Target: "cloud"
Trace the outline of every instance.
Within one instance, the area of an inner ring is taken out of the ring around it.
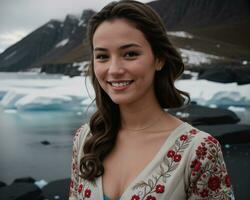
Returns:
[[[27,35],[27,32],[18,30],[16,31],[10,32],[3,34],[0,35],[0,40],[6,41],[5,42],[6,44],[10,44],[18,41],[26,35]]]
[[[13,44],[14,44],[20,40],[24,37],[29,34],[29,32],[24,30],[14,30],[16,31],[5,32],[0,34],[0,53],[4,51],[4,49],[5,49]]]

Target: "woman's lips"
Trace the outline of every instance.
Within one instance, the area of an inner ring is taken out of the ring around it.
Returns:
[[[121,80],[117,81],[109,81],[107,82],[111,85],[113,89],[119,91],[127,89],[131,84],[133,81],[134,80]]]

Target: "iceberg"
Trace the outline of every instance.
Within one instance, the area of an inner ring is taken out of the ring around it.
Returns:
[[[51,94],[48,95],[44,94],[39,94],[41,95],[35,94],[31,94],[22,98],[15,103],[15,107],[19,110],[66,110],[71,108],[72,107],[71,100],[73,100],[69,97]]]
[[[240,85],[236,83],[225,83],[227,84],[222,83],[214,82],[206,80],[179,80],[175,82],[175,86],[179,89],[187,92],[190,94],[191,100],[197,102],[197,104],[203,105],[220,107],[237,106],[244,106],[249,107],[250,105],[250,93],[247,91],[250,91],[250,84]]]
[[[206,103],[207,105],[214,104],[220,107],[224,107],[227,108],[230,106],[234,106],[234,107],[238,106],[243,107],[250,107],[250,100],[246,98],[248,97],[242,95],[239,91],[222,91],[215,93],[213,97]]]
[[[94,93],[93,88],[88,77],[78,77],[70,78],[66,76],[63,76],[59,79],[27,79],[19,80],[21,79],[12,80],[7,82],[6,80],[0,81],[1,86],[0,88],[0,92],[2,99],[0,102],[0,105],[5,109],[15,109],[19,111],[52,110],[81,110],[89,102],[94,98]],[[84,104],[81,103],[86,100]]]
[[[59,76],[55,78],[54,75],[43,77],[39,74],[36,76],[26,74],[26,78],[17,79],[19,78],[3,79],[0,80],[0,106],[6,109],[16,109],[17,111],[36,110],[68,110],[86,112],[95,112],[95,104],[93,100],[95,97],[94,90],[91,83],[90,77],[86,76],[80,76],[71,78],[67,76]],[[198,79],[197,81],[195,74],[192,79],[180,79],[175,82],[176,87],[181,90],[186,91],[190,94],[191,100],[196,102],[197,104],[212,107],[222,107],[226,108],[230,106],[245,107],[250,107],[250,84],[240,85],[236,83],[221,83]]]
[[[28,94],[32,92],[32,90],[31,89],[19,88],[15,88],[13,89],[9,90],[11,91],[6,91],[6,92],[1,101],[0,100],[0,105],[1,105],[6,109],[15,109],[16,107],[16,102],[24,97]]]

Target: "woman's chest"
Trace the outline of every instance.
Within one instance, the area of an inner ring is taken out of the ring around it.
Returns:
[[[115,148],[104,161],[104,166],[105,172],[102,179],[104,194],[114,199],[121,196],[135,179],[152,163],[155,157],[159,151],[164,141],[162,140],[156,140],[154,141],[150,141],[142,143],[133,144],[133,143],[129,145],[123,144],[120,145],[120,148]]]

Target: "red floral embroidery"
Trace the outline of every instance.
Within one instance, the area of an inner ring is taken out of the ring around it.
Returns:
[[[196,150],[196,154],[198,158],[203,159],[204,159],[207,153],[207,148],[203,146],[198,146],[198,149]]]
[[[202,163],[196,159],[193,161],[192,160],[191,168],[195,169],[194,170],[194,171],[198,172],[196,171],[200,171]]]
[[[203,189],[201,193],[200,192],[201,196],[201,197],[206,198],[204,197],[208,197],[208,192],[210,192],[206,189]]]
[[[220,187],[220,182],[221,184],[220,178],[217,176],[212,176],[214,177],[210,177],[208,181],[208,186],[211,190],[215,191],[216,190]]]
[[[133,190],[135,189],[139,189],[140,198],[146,200],[154,200],[157,198],[151,195],[155,194],[154,193],[159,195],[165,191],[165,187],[162,183],[166,183],[168,178],[171,177],[172,172],[177,168],[182,158],[182,155],[185,149],[188,148],[189,144],[194,136],[194,134],[192,134],[188,131],[187,130],[186,134],[181,135],[180,137],[176,139],[172,146],[167,152],[162,161],[162,162],[159,167],[152,176],[145,181],[138,182],[138,183],[133,186]]]
[[[174,160],[175,162],[179,162],[181,159],[181,155],[180,154],[176,154],[175,156],[174,154]]]
[[[156,191],[155,189],[156,193],[163,193],[165,189],[165,186],[160,184],[156,185]]]
[[[146,197],[146,200],[156,200],[156,198],[154,196],[150,195]]]
[[[223,159],[221,159],[222,153],[220,149],[219,142],[215,138],[211,137],[206,137],[195,150],[195,159],[191,163],[191,169],[190,184],[187,195],[193,199],[222,199],[226,200],[233,198],[233,194],[231,189],[226,189],[226,185],[230,187],[230,181],[229,177],[226,177],[227,174]],[[140,199],[149,200],[157,200],[155,195],[159,195],[164,192],[166,186],[162,183],[167,183],[169,177],[171,177],[172,173],[178,166],[183,156],[183,153],[197,133],[198,133],[198,129],[192,129],[179,137],[174,143],[163,159],[163,161],[160,165],[157,171],[150,177],[145,180],[139,182],[133,186],[133,190],[138,190],[137,196],[138,198],[140,193]],[[138,200],[134,194],[130,200]],[[223,184],[225,185],[222,191],[221,189]]]
[[[131,198],[131,200],[140,200],[140,197],[137,195],[133,195]]]
[[[91,190],[90,189],[86,189],[85,192],[85,194],[84,194],[86,198],[89,198],[91,195]]]
[[[175,155],[175,151],[171,150],[169,150],[167,154],[167,158],[168,156],[169,158],[174,156]]]
[[[180,138],[181,141],[185,141],[187,139],[187,135],[182,135]]]
[[[195,129],[191,129],[189,132],[194,135],[197,134],[198,131]]]
[[[231,181],[229,176],[227,174],[225,177],[225,183],[227,187],[230,187],[231,185]]]
[[[191,179],[190,188],[188,192],[188,196],[191,196],[196,199],[204,198],[213,199],[233,199],[233,193],[230,187],[231,185],[229,176],[228,176],[220,146],[219,142],[213,137],[209,135],[204,140],[196,149],[196,155],[190,166],[192,170],[191,171],[191,175],[192,173]]]
[[[79,194],[82,190],[83,186],[81,183],[78,187],[78,192]]]
[[[214,144],[217,144],[218,142],[214,137],[210,136],[208,136],[208,140],[212,141]]]

